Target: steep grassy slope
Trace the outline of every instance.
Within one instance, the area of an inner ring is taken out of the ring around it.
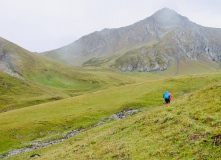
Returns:
[[[39,138],[57,137],[62,136],[62,132],[74,129],[87,127],[97,123],[102,118],[108,116],[121,110],[124,108],[132,108],[154,107],[162,105],[162,94],[165,90],[169,90],[174,95],[174,99],[201,88],[213,82],[221,81],[221,74],[211,74],[209,75],[188,76],[184,77],[170,78],[163,80],[150,81],[141,84],[137,84],[114,88],[98,92],[91,94],[87,94],[80,96],[58,101],[17,110],[4,113],[0,113],[0,144],[1,142],[0,150],[2,154],[10,149],[28,145],[30,141]]]
[[[0,37],[0,62],[2,63],[14,72],[25,78],[27,80],[42,84],[48,86],[62,89],[71,90],[78,92],[80,90],[92,90],[95,88],[101,88],[106,85],[114,84],[115,85],[119,85],[119,82],[126,83],[132,83],[134,78],[130,79],[129,77],[125,78],[115,71],[110,69],[104,69],[106,70],[100,69],[92,70],[88,68],[71,67],[55,62],[37,54],[32,53]],[[115,77],[116,81],[112,79],[108,77]]]
[[[86,77],[81,77],[81,80],[77,81],[70,79],[66,81],[59,77],[51,77],[53,81],[57,80],[57,82],[53,83],[55,85],[51,86],[50,84],[40,84],[34,81],[22,80],[11,76],[5,73],[0,72],[0,82],[1,86],[0,90],[1,96],[0,112],[28,106],[45,102],[57,100],[61,99],[75,96],[90,92],[95,92],[95,91],[107,88],[142,82],[153,79],[159,79],[163,77],[151,74],[143,74],[133,73],[135,74],[128,73],[122,74],[115,70],[105,69],[88,68],[79,70],[79,72],[85,73]],[[59,87],[58,84],[62,84]]]
[[[1,41],[1,61],[9,68],[23,77],[27,80],[33,81],[44,85],[64,89],[77,89],[81,88],[83,91],[84,87],[86,89],[92,86],[98,87],[100,85],[95,83],[92,85],[89,83],[93,81],[92,75],[84,73],[84,72],[77,68],[72,68],[50,60],[42,56],[37,55],[30,52],[4,39],[0,39]]]
[[[91,92],[110,87],[134,83],[141,80],[143,78],[138,78],[134,76],[130,76],[122,75],[120,73],[110,69],[99,69],[93,70],[89,68],[83,69],[85,68],[70,67],[57,62],[55,62],[44,57],[30,52],[0,37],[0,69],[2,82],[0,82],[12,87],[5,89],[1,89],[0,91],[3,95],[2,102],[0,106],[0,110],[4,109],[5,110],[18,108],[28,106],[28,105],[41,103],[47,101],[51,99],[59,99],[79,95],[84,93]],[[12,73],[17,75],[23,78],[23,83],[21,79],[12,78],[10,79],[11,76],[2,73],[1,71],[8,73],[8,69]],[[29,86],[29,93],[24,87],[25,85]],[[25,95],[23,99],[21,95]],[[48,91],[50,87],[51,91]],[[14,89],[17,92],[13,92]],[[56,94],[52,93],[56,91]]]
[[[45,102],[61,99],[70,97],[69,95],[57,89],[50,87],[48,87],[34,83],[22,80],[11,76],[5,73],[0,72],[0,112],[16,109],[23,107],[29,106]]]
[[[40,157],[35,159],[43,159],[47,160],[52,159],[220,159],[221,157],[221,130],[220,126],[221,106],[221,100],[220,96],[221,92],[221,85],[220,81],[209,85],[201,90],[193,91],[173,100],[171,104],[148,109],[146,112],[138,114],[133,117],[118,121],[111,122],[89,130],[82,133],[62,143],[9,158],[10,159],[25,159],[37,153]],[[173,79],[174,84],[177,81]],[[190,83],[184,83],[188,86]],[[198,77],[198,80],[203,79]]]

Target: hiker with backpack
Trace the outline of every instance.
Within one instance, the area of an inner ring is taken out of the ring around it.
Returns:
[[[172,94],[167,91],[165,91],[163,95],[163,97],[165,100],[166,104],[170,103],[170,100],[172,100]]]

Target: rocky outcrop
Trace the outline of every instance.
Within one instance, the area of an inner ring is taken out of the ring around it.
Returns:
[[[19,74],[14,71],[13,70],[13,65],[11,64],[10,57],[5,50],[1,48],[2,44],[1,40],[0,42],[0,71],[1,71],[10,75],[17,78],[24,80],[24,78],[19,75]]]
[[[10,75],[17,78],[24,80],[24,78],[19,75],[19,74],[14,72],[7,67],[6,66],[5,64],[0,62],[0,71],[1,71]]]
[[[157,42],[150,46],[145,46],[138,49],[133,50],[129,51],[119,58],[117,60],[115,64],[121,71],[130,71],[137,70],[142,72],[158,70],[165,70],[169,65],[170,61],[179,61],[182,59],[188,59],[192,61],[197,61],[203,57],[216,62],[221,62],[221,29],[214,29],[202,27],[195,24],[189,23],[187,27],[181,26],[174,29],[170,32],[165,35]],[[131,61],[131,51],[133,53],[133,57]]]

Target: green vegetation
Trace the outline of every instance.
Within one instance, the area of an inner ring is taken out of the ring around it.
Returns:
[[[185,75],[194,74],[211,73],[215,73],[215,72],[219,73],[221,69],[220,64],[215,62],[210,61],[205,59],[206,60],[199,61],[193,62],[195,61],[187,60],[175,61],[171,61],[169,66],[166,70],[162,72],[163,71],[153,71],[154,74],[160,76],[176,76]]]
[[[220,104],[220,89],[221,75],[219,72],[220,64],[202,58],[200,61],[196,62],[181,58],[180,61],[171,61],[169,67],[163,72],[154,71],[149,73],[129,72],[121,72],[110,66],[127,62],[134,63],[138,60],[147,60],[150,64],[156,61],[159,65],[163,65],[162,56],[159,50],[161,43],[151,44],[143,47],[147,51],[152,44],[156,50],[156,57],[144,55],[137,56],[138,49],[119,53],[106,59],[93,59],[88,61],[84,67],[70,67],[29,52],[5,40],[0,39],[2,43],[0,50],[1,62],[13,71],[26,79],[24,80],[18,79],[7,74],[0,72],[0,125],[0,155],[5,154],[10,150],[23,147],[27,147],[34,141],[45,142],[61,138],[63,133],[76,129],[86,128],[86,131],[62,143],[9,158],[10,159],[26,159],[37,155],[44,159],[99,159],[103,158],[110,159],[149,159],[153,157],[157,159],[176,159],[180,158],[197,159],[207,158],[218,159],[220,150]],[[126,109],[136,109],[143,108],[147,111],[122,121],[112,121],[92,129],[89,127],[96,124],[103,118]],[[167,90],[172,93],[174,99],[170,105],[163,105],[162,93]],[[213,74],[200,74],[208,72],[213,72]],[[178,77],[172,77],[175,75],[187,75]],[[190,73],[197,74],[199,75],[190,75]]]
[[[117,159],[220,159],[221,132],[220,124],[221,108],[221,89],[220,74],[218,75],[214,75],[198,76],[190,78],[185,77],[172,79],[168,79],[169,86],[173,89],[173,93],[176,95],[171,104],[147,109],[147,111],[123,120],[110,122],[97,127],[83,132],[62,143],[29,152],[9,158],[10,159],[25,159],[34,154],[40,155],[39,159]],[[182,90],[182,96],[177,96],[180,86],[173,87],[169,85],[176,84],[181,85],[182,82],[184,87]],[[138,85],[133,85],[135,91],[136,93]],[[157,82],[151,82],[155,84],[150,86],[156,86]],[[209,85],[201,89],[200,88],[207,84]],[[194,85],[196,90],[197,91],[192,91]],[[201,81],[205,85],[200,85]],[[146,103],[145,107],[150,107]],[[166,86],[160,86],[166,89]],[[210,79],[209,77],[215,77]]]
[[[177,42],[171,41],[171,34],[167,34],[163,39],[158,42],[152,42],[148,44],[141,47],[135,48],[128,51],[124,50],[119,52],[113,56],[101,58],[93,58],[83,64],[87,67],[92,66],[95,68],[109,68],[109,67],[117,69],[121,68],[129,65],[135,67],[135,70],[132,72],[137,72],[136,69],[138,62],[140,67],[148,65],[150,67],[154,67],[157,63],[161,68],[166,64],[165,59],[162,54],[165,52],[169,55],[167,56],[176,57],[175,60],[171,60],[168,64],[167,68],[164,72],[160,71],[151,71],[151,73],[157,73],[157,75],[165,77],[166,76],[173,76],[193,74],[208,73],[212,73],[221,71],[221,63],[212,61],[204,57],[199,57],[197,61],[193,61],[187,58],[183,55],[177,56],[173,55],[179,52],[176,46],[173,45]]]
[[[38,139],[55,138],[61,136],[59,133],[73,129],[86,128],[98,122],[102,118],[120,111],[124,108],[148,108],[150,109],[162,105],[162,94],[165,90],[169,90],[172,93],[175,100],[184,95],[192,92],[214,82],[219,82],[221,79],[221,74],[210,74],[208,75],[204,75],[186,76],[174,78],[169,78],[162,80],[156,80],[138,84],[134,84],[125,86],[112,88],[107,90],[100,91],[58,101],[43,104],[20,109],[0,114],[0,141],[1,145],[0,148],[1,154],[6,152],[10,149],[28,145],[30,141]]]
[[[59,90],[55,88],[47,87],[39,84],[33,83],[16,78],[9,75],[5,73],[0,72],[0,112],[16,109],[23,107],[34,105],[45,102],[52,101],[69,97],[69,95],[64,93]]]
[[[130,51],[129,51],[125,54],[116,60],[116,67],[120,66],[126,63],[127,64],[135,65],[137,62],[139,57],[138,56],[138,49]]]
[[[94,80],[93,75],[92,75],[88,73],[84,73],[84,70],[77,68],[69,67],[56,62],[50,60],[42,56],[33,54],[28,51],[23,49],[16,45],[4,40],[1,49],[5,55],[5,58],[7,55],[7,59],[3,61],[10,68],[14,71],[16,72],[27,80],[36,82],[37,83],[52,87],[63,89],[76,90],[76,91],[80,89],[83,90],[89,90],[92,88],[100,88],[99,84],[95,83],[92,85],[89,84]]]
[[[66,98],[88,93],[107,88],[115,86],[119,86],[127,84],[131,84],[142,80],[142,78],[131,76],[122,75],[114,70],[110,69],[97,69],[74,67],[70,67],[48,59],[44,57],[30,52],[4,39],[0,38],[1,42],[0,53],[0,62],[7,66],[8,68],[17,73],[26,79],[24,81],[10,76],[1,72],[0,77],[1,88],[0,92],[2,96],[0,98],[0,112],[6,111],[10,110],[29,106],[45,102]]]
[[[55,72],[49,70],[47,74],[39,73],[39,76],[32,77],[33,79],[28,81],[15,78],[9,75],[4,73],[0,73],[0,77],[1,85],[0,94],[4,96],[0,96],[0,112],[24,107],[45,102],[57,100],[66,98],[76,96],[87,93],[89,93],[108,88],[113,87],[142,82],[148,79],[153,79],[154,77],[158,77],[157,75],[145,74],[139,76],[128,74],[122,74],[114,70],[106,69],[96,69],[89,68],[85,69],[78,70],[79,74],[78,74],[72,79],[68,76],[60,76]],[[143,78],[146,77],[146,79]]]

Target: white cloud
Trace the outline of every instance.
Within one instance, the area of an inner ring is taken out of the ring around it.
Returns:
[[[54,49],[70,43],[84,35],[91,33],[91,32],[105,28],[111,28],[122,27],[134,23],[151,15],[158,10],[165,7],[170,8],[187,17],[192,21],[205,26],[221,28],[221,9],[220,11],[221,2],[216,0],[136,0],[15,0],[1,0],[0,5],[0,36],[9,40],[29,50],[39,52]]]

